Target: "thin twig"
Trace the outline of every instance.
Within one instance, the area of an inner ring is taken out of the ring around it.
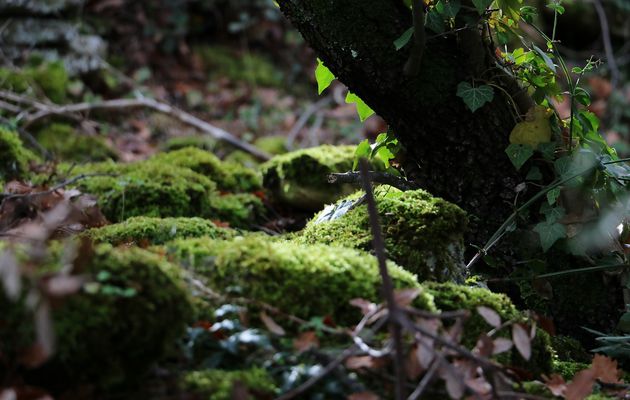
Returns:
[[[614,90],[619,81],[619,77],[620,73],[615,58],[613,48],[611,41],[610,32],[608,21],[604,8],[600,0],[591,0],[594,6],[600,22],[602,37],[606,56],[609,66],[611,74],[611,84]]]
[[[406,180],[395,175],[384,172],[368,171],[368,179],[372,182],[389,185],[403,191],[418,189],[418,186],[412,182]],[[328,175],[328,183],[344,183],[357,184],[361,182],[361,174],[358,172],[347,172],[343,173],[333,173]]]
[[[93,174],[81,174],[60,183],[47,190],[43,191],[28,193],[0,193],[0,198],[4,200],[9,200],[15,198],[25,198],[34,197],[38,196],[51,194],[65,187],[73,184],[83,179],[94,177],[110,176],[116,176],[115,174],[101,173],[95,173]]]
[[[94,110],[112,110],[142,107],[168,115],[183,123],[194,127],[210,135],[216,139],[227,142],[239,149],[249,153],[261,160],[265,161],[271,158],[269,154],[248,143],[241,140],[230,133],[169,104],[145,97],[130,99],[116,99],[90,103],[86,102],[61,106],[41,103],[7,91],[0,91],[0,97],[22,104],[27,104],[37,109],[34,113],[24,115],[23,119],[25,128],[34,123],[49,116],[58,115],[67,115]]]
[[[389,325],[394,344],[394,359],[396,378],[396,382],[395,399],[400,400],[405,399],[405,363],[403,351],[402,328],[398,321],[399,310],[395,301],[394,288],[392,280],[387,270],[385,246],[381,226],[378,219],[378,213],[369,175],[367,159],[362,158],[359,163],[361,174],[363,178],[363,187],[366,194],[367,205],[371,229],[373,237],[373,246],[375,251],[382,282],[382,294],[386,301],[389,314]]]

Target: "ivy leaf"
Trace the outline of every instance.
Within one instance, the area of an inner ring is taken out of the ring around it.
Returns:
[[[431,9],[428,13],[426,19],[425,27],[438,34],[445,32],[445,26],[444,19],[440,15],[435,9]]]
[[[533,150],[530,146],[526,145],[518,144],[510,144],[505,151],[508,156],[510,160],[518,171],[523,165],[533,154]]]
[[[540,223],[535,226],[534,231],[538,233],[540,237],[541,245],[545,253],[549,248],[558,240],[566,237],[566,227],[562,224],[555,222],[551,223],[546,221]]]
[[[366,159],[370,158],[371,151],[371,147],[369,142],[367,138],[357,145],[354,156],[353,170],[357,170],[358,163],[361,158],[366,158]]]
[[[318,64],[315,71],[315,75],[318,86],[318,94],[321,94],[325,89],[329,87],[333,80],[337,79],[332,72],[324,65],[322,61],[318,58]]]
[[[508,16],[516,22],[518,22],[520,18],[520,6],[523,0],[496,0],[497,6],[501,9],[504,14]]]
[[[442,15],[447,18],[454,18],[458,13],[461,7],[460,0],[439,0],[435,7],[438,12]]]
[[[394,41],[394,45],[397,51],[407,45],[413,35],[413,27],[411,27],[402,34],[399,38]]]
[[[574,99],[579,103],[583,105],[588,107],[591,103],[590,95],[589,94],[584,88],[580,87],[576,87],[574,93]]]
[[[480,14],[484,14],[487,8],[489,7],[493,0],[472,0],[474,5],[479,13]]]
[[[457,96],[463,99],[464,102],[472,112],[474,112],[488,102],[492,101],[494,94],[492,87],[485,85],[481,85],[477,87],[473,87],[468,82],[462,81],[457,88]]]
[[[368,118],[375,113],[365,102],[356,95],[354,93],[348,92],[346,96],[345,102],[350,104],[351,103],[355,103],[357,111],[360,118],[361,122],[365,121]]]
[[[557,200],[560,195],[561,191],[559,187],[557,187],[547,192],[546,197],[549,205],[551,205],[555,204]]]

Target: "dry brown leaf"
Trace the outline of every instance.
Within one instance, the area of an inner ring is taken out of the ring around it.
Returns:
[[[514,345],[525,360],[529,360],[531,356],[531,339],[529,333],[521,324],[516,324],[516,323],[512,325],[512,337]]]
[[[407,355],[405,365],[405,370],[408,379],[413,380],[418,379],[424,370],[421,365],[416,354],[417,345],[415,343],[413,348]]]
[[[368,356],[356,356],[350,357],[345,361],[345,366],[349,369],[353,370],[365,368],[369,369],[375,367],[376,365],[374,357]]]
[[[603,382],[608,383],[620,383],[620,377],[621,373],[618,369],[618,362],[604,355],[596,354],[593,359],[591,369],[593,369],[596,378]]]
[[[356,298],[349,301],[350,304],[360,309],[363,315],[367,315],[367,314],[376,310],[377,306],[376,304],[367,300],[360,298]]]
[[[463,378],[458,374],[456,369],[449,365],[447,365],[440,368],[439,373],[440,377],[445,381],[446,385],[447,392],[451,399],[459,399],[463,396],[465,389],[465,383]]]
[[[555,396],[563,396],[567,388],[567,385],[563,378],[558,374],[552,374],[550,378],[543,375],[543,379],[545,383],[545,385],[551,392]]]
[[[494,340],[493,345],[494,345],[492,354],[495,355],[508,351],[512,348],[513,344],[514,343],[510,340],[506,338],[498,338]]]
[[[319,348],[319,340],[316,334],[316,332],[312,331],[308,331],[306,332],[302,332],[297,338],[293,340],[293,346],[296,351],[301,353],[308,350],[312,348]]]
[[[501,319],[498,313],[494,310],[488,307],[482,306],[477,307],[477,311],[482,318],[490,325],[498,329],[501,325]]]
[[[578,372],[574,375],[573,380],[567,385],[564,395],[565,395],[565,400],[582,400],[592,393],[593,388],[596,378],[593,369],[589,368]]]
[[[279,336],[283,336],[286,334],[285,330],[263,311],[260,314],[260,318],[268,330],[274,334]]]
[[[411,288],[407,289],[395,290],[394,296],[396,304],[400,307],[408,307],[413,301],[419,295],[421,291],[419,288]]]
[[[483,334],[479,338],[473,350],[474,352],[483,357],[487,357],[494,354],[494,343],[492,339],[487,335]]]

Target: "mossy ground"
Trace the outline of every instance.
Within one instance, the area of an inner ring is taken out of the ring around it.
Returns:
[[[247,399],[254,399],[262,396],[272,398],[277,389],[272,379],[265,370],[256,368],[245,370],[228,371],[215,369],[187,372],[182,379],[182,384],[183,388],[198,394],[204,398],[211,400],[228,400],[233,399],[233,391],[237,382],[242,385],[247,389]]]
[[[44,127],[37,132],[36,137],[39,143],[53,154],[57,158],[64,161],[70,161],[81,162],[114,160],[118,158],[115,151],[107,145],[105,141],[102,137],[85,135],[78,132],[70,125],[57,123],[52,123]]]
[[[192,315],[192,304],[177,267],[167,262],[160,256],[138,248],[113,248],[107,244],[95,247],[85,270],[94,279],[89,283],[85,284],[79,294],[71,296],[58,307],[52,309],[56,342],[56,355],[35,373],[40,375],[40,379],[54,385],[64,382],[89,383],[101,388],[133,384],[145,373],[150,365],[159,359],[172,347],[183,332]],[[16,343],[15,349],[19,349],[18,343],[27,344],[34,338],[33,317],[25,304],[26,298],[22,297],[18,304],[9,304],[5,297],[0,295],[0,305],[3,310],[13,310],[10,314],[3,312],[0,333],[4,343]],[[53,268],[63,268],[56,255],[49,263]]]
[[[113,245],[123,244],[144,246],[162,244],[174,239],[200,237],[204,236],[219,239],[225,239],[233,237],[235,233],[229,229],[218,227],[211,221],[200,218],[163,218],[141,217],[133,217],[116,224],[88,230],[83,235],[95,241],[109,243]]]
[[[466,275],[463,260],[463,233],[466,228],[467,221],[465,213],[458,207],[442,199],[434,197],[422,190],[402,192],[387,186],[381,186],[376,192],[377,206],[385,238],[385,245],[389,257],[403,267],[418,275],[420,280],[456,281],[463,282]],[[327,209],[314,216],[296,240],[302,243],[322,243],[368,250],[372,248],[368,213],[365,204],[351,209],[338,218],[330,220],[324,216],[332,211]],[[338,203],[355,201],[362,195],[359,191]]]
[[[262,56],[252,53],[241,54],[239,55],[227,48],[218,46],[205,46],[198,47],[193,51],[198,54],[207,70],[209,71],[212,78],[226,77],[235,82],[243,82],[251,85],[272,86],[277,86],[281,84],[282,80],[282,75],[275,66]]]
[[[353,297],[379,301],[378,289],[380,284],[380,278],[374,257],[356,250],[317,245],[301,245],[291,242],[269,241],[259,236],[223,241],[204,239],[177,240],[166,245],[167,250],[174,260],[189,267],[206,278],[215,290],[224,291],[228,288],[236,289],[250,298],[265,302],[286,312],[304,318],[331,316],[337,323],[350,325],[358,322],[361,316],[359,310],[348,303]],[[397,287],[420,287],[415,276],[390,262],[389,269]],[[432,298],[423,292],[418,301],[420,308],[433,309]]]
[[[38,161],[38,157],[29,150],[25,148],[21,140],[16,132],[6,127],[0,126],[0,182],[23,177],[28,172],[30,163]]]
[[[20,69],[12,69],[4,67],[0,68],[0,88],[14,91],[18,93],[24,93],[29,91],[37,95],[43,95],[55,103],[61,103],[66,99],[69,80],[66,70],[62,62],[54,62],[50,63],[39,63],[35,65]]]

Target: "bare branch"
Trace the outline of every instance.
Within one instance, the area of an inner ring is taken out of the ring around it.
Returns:
[[[6,91],[0,91],[0,98],[29,106],[37,110],[33,113],[25,114],[22,118],[26,127],[44,118],[55,115],[67,115],[94,110],[112,110],[143,107],[168,115],[215,138],[229,143],[235,147],[248,153],[261,160],[265,161],[271,158],[269,154],[248,143],[241,140],[230,133],[169,104],[145,97],[130,99],[118,99],[89,103],[87,102],[60,106],[51,104],[46,104]]]

